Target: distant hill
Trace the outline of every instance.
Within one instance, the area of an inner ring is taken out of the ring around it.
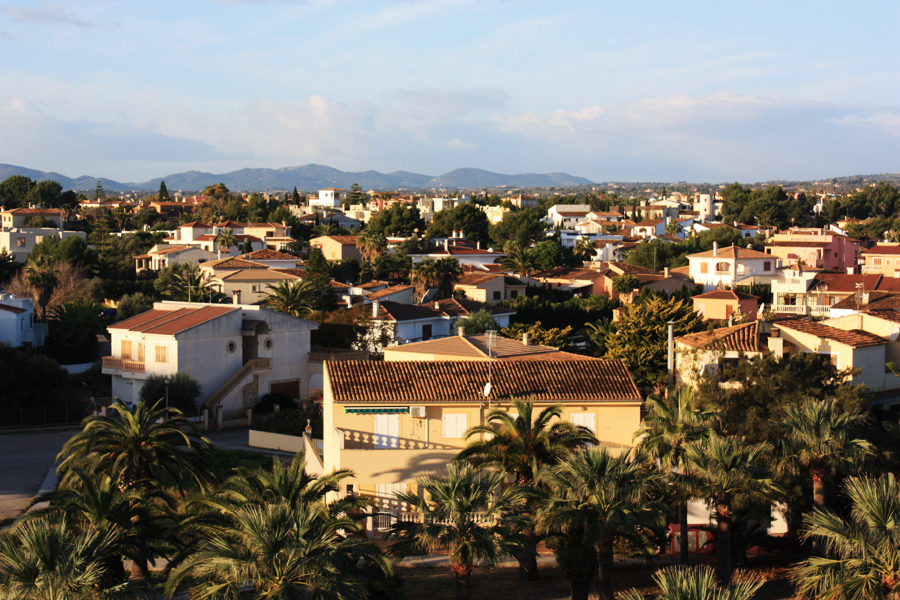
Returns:
[[[105,190],[117,192],[128,191],[156,191],[163,178],[169,190],[198,191],[222,181],[232,191],[258,191],[299,189],[310,191],[330,187],[348,188],[355,182],[365,189],[416,189],[449,188],[458,189],[500,187],[569,187],[593,184],[589,180],[562,173],[508,175],[477,169],[458,169],[437,177],[405,171],[397,171],[385,174],[376,171],[346,172],[325,165],[309,164],[302,166],[277,169],[257,168],[242,169],[223,174],[195,171],[176,173],[142,182],[123,183],[103,178],[100,179]],[[73,179],[57,173],[49,173],[7,164],[0,164],[0,182],[11,175],[23,175],[36,180],[53,179],[67,189],[90,191],[96,187],[97,177],[84,176]]]

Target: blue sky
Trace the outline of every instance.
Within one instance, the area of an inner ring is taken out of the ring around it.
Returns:
[[[223,172],[245,167],[284,167],[316,162],[345,170],[407,170],[436,175],[462,166],[510,173],[564,171],[598,181],[648,180],[745,181],[812,178],[900,171],[900,4],[896,2],[588,2],[307,0],[0,1],[0,161],[75,176],[86,174],[133,182],[190,169]]]

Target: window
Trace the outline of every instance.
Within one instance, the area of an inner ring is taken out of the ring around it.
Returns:
[[[500,291],[494,291],[493,294],[493,299],[496,300],[501,300],[502,294]]]
[[[873,261],[874,266],[881,266],[881,258],[874,258]]]
[[[593,433],[596,433],[595,424],[595,415],[592,413],[573,413],[571,416],[571,420],[574,425],[585,427]]]
[[[763,264],[763,271],[766,272],[770,272],[772,269],[772,265],[771,261],[765,261]]]
[[[155,346],[155,361],[158,363],[167,363],[167,346]]]
[[[18,237],[16,241],[16,243],[17,247],[21,248],[26,246],[26,238],[24,237]]]
[[[727,262],[723,261],[724,262],[719,262],[715,265],[717,273],[726,273],[730,272],[731,268],[731,264]]]
[[[252,284],[251,287],[251,291],[254,292],[259,292],[259,285],[255,284]]]
[[[422,326],[422,340],[429,340],[432,336],[432,324],[427,324]]]
[[[373,433],[374,435],[374,448],[398,448],[399,442],[399,414],[375,414],[374,419]]]
[[[744,274],[745,272],[745,266],[743,263],[739,263],[737,266],[737,273],[740,274]]]
[[[518,296],[518,292],[517,290],[513,290],[511,291],[510,292],[510,298],[517,298]]]
[[[706,274],[708,271],[708,264],[704,262],[700,264],[700,271],[702,274]]]
[[[444,438],[464,438],[467,427],[467,414],[443,413],[442,417],[443,435]]]
[[[121,340],[121,358],[126,359],[131,359],[132,355],[132,344],[130,340]]]

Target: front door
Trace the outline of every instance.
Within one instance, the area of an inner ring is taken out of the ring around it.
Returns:
[[[376,414],[374,417],[374,448],[398,448],[399,438],[399,414]]]
[[[244,364],[258,357],[258,341],[256,335],[244,335],[242,338],[242,360]]]

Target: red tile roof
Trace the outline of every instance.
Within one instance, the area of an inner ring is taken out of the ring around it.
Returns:
[[[409,290],[413,289],[413,286],[407,285],[396,285],[387,287],[368,294],[366,298],[373,300],[381,298]]]
[[[715,290],[698,295],[692,296],[692,299],[710,299],[733,300],[737,300],[758,299],[758,297],[756,296],[732,290]]]
[[[123,330],[164,335],[175,335],[239,309],[234,306],[225,305],[219,306],[205,305],[197,308],[174,308],[170,310],[153,309],[109,326],[109,329]]]
[[[860,347],[880,345],[888,343],[886,339],[871,333],[860,330],[844,330],[806,319],[790,319],[777,322],[776,327],[801,332],[847,345],[855,348]]]
[[[810,289],[815,289],[820,291],[841,292],[855,292],[857,284],[861,283],[864,290],[872,290],[877,288],[881,274],[865,274],[819,273],[814,276],[813,284]]]
[[[270,267],[265,264],[256,262],[239,257],[231,257],[205,263],[205,265],[215,270],[244,269],[267,269]]]
[[[871,248],[862,250],[862,254],[877,255],[895,255],[900,254],[900,244],[878,244]]]
[[[296,257],[290,254],[266,248],[243,254],[239,257],[251,260],[296,260]]]
[[[335,403],[363,403],[484,402],[483,390],[489,379],[488,368],[490,363],[491,397],[496,400],[512,398],[533,399],[539,402],[641,402],[641,396],[630,373],[621,361],[606,360],[536,361],[403,361],[381,362],[327,361],[326,366]]]
[[[733,245],[725,248],[720,248],[716,251],[712,250],[700,253],[688,255],[688,258],[711,258],[734,259],[772,259],[776,258],[771,255],[753,250],[748,248],[744,248]]]
[[[716,329],[712,331],[701,332],[678,337],[675,341],[696,349],[712,349],[728,351],[768,353],[767,347],[759,342],[759,321],[754,321],[749,323]]]

